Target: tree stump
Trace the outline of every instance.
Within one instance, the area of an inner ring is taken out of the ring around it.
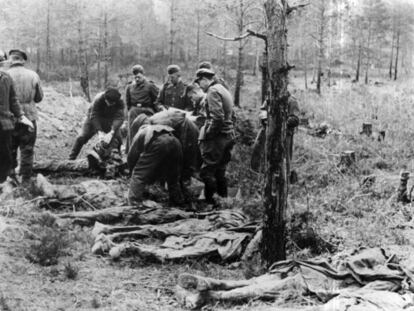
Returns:
[[[359,134],[363,134],[369,137],[372,135],[372,124],[370,123],[363,123],[362,126],[362,132]]]
[[[385,130],[381,130],[380,132],[379,130],[378,137],[378,141],[383,141],[385,140],[385,136],[386,132]]]
[[[398,193],[397,200],[399,202],[405,203],[409,203],[410,201],[410,199],[408,195],[407,185],[410,173],[407,171],[403,171],[402,173],[401,171],[400,184],[398,189]]]
[[[338,165],[340,167],[343,169],[346,169],[350,167],[356,162],[355,151],[348,150],[341,153],[340,157],[340,161]]]

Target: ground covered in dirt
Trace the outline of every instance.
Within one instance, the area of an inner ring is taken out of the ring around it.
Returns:
[[[386,83],[380,87],[357,85],[345,82],[328,89],[322,97],[301,88],[301,81],[292,80],[303,114],[302,118],[309,120],[310,126],[301,125],[295,134],[294,168],[298,174],[298,182],[291,186],[288,211],[290,228],[289,258],[331,257],[332,253],[351,248],[380,246],[403,259],[408,259],[413,250],[412,241],[414,234],[411,204],[398,203],[396,196],[401,170],[411,171],[414,146],[414,126],[411,121],[414,116],[413,91],[408,83]],[[94,241],[91,234],[92,227],[82,227],[74,224],[58,225],[48,213],[48,208],[41,204],[37,193],[19,188],[6,189],[4,185],[0,195],[0,310],[182,310],[173,293],[180,273],[190,273],[222,279],[245,279],[265,272],[257,258],[247,262],[212,262],[206,259],[159,263],[133,256],[114,261],[105,256],[92,255],[91,248]],[[55,87],[45,87],[45,99],[39,106],[40,115],[36,159],[66,159],[89,106],[84,99],[57,92]],[[254,219],[260,219],[262,176],[248,169],[252,134],[240,133],[229,170],[230,184],[236,196],[222,202],[223,207],[237,207]],[[319,304],[317,300],[287,292],[276,301],[264,302],[253,300],[237,304],[220,303],[206,306],[204,310],[270,310],[276,306],[292,310]],[[259,88],[256,77],[247,76],[242,98],[244,129],[256,131],[258,126],[257,119]],[[317,246],[302,245],[298,239],[292,239],[299,228],[323,239]],[[355,151],[356,161],[350,168],[344,169],[338,165],[341,153],[347,150]],[[87,179],[70,176],[48,177],[53,183],[71,185]],[[365,121],[372,123],[374,132],[371,138],[359,134]],[[329,130],[321,137],[314,136],[315,130],[323,124]],[[385,140],[378,141],[377,132],[386,130]],[[48,245],[55,255],[45,253],[40,245]],[[120,178],[121,187],[127,190],[128,179]],[[374,176],[370,183],[363,182],[370,176]],[[80,207],[71,206],[69,212]]]

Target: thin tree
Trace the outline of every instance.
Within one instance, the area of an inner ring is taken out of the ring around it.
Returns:
[[[263,235],[263,239],[261,245],[261,253],[265,262],[269,265],[276,261],[286,259],[285,238],[285,229],[288,187],[287,177],[286,148],[286,125],[288,98],[289,96],[287,91],[289,66],[287,62],[287,35],[286,20],[288,12],[288,6],[286,0],[266,0],[265,7],[267,22],[267,30],[269,85],[268,125],[266,132],[266,145],[265,158],[266,166],[265,173]]]

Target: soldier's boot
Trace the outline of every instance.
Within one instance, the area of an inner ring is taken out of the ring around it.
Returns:
[[[145,186],[142,180],[133,176],[131,178],[129,190],[128,195],[128,199],[129,205],[133,206],[137,206],[141,204],[143,200],[144,190],[145,190]]]
[[[85,143],[84,143],[83,139],[82,139],[78,137],[75,142],[73,147],[69,156],[69,160],[75,160],[79,154],[82,148]]]
[[[184,198],[182,193],[180,189],[180,187],[178,183],[170,183],[168,184],[169,198],[169,204],[172,206],[183,206],[184,202]]]
[[[228,195],[227,179],[226,179],[225,175],[225,171],[223,171],[219,170],[218,172],[217,170],[216,176],[217,194],[221,197],[227,197]]]

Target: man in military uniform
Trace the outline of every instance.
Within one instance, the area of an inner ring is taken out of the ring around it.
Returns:
[[[162,106],[165,108],[174,107],[182,110],[193,111],[194,109],[190,100],[186,95],[187,84],[182,81],[181,74],[181,68],[177,65],[171,65],[167,67],[168,76],[168,80],[163,86],[158,96],[156,103],[158,106]]]
[[[156,105],[156,100],[158,96],[159,90],[157,86],[153,82],[148,80],[144,75],[144,68],[140,65],[134,65],[132,68],[132,72],[134,76],[134,81],[127,86],[125,95],[128,112],[128,129],[131,127],[132,123],[139,114],[144,113],[147,115],[152,115],[160,109]],[[132,138],[128,131],[127,144],[127,152]]]
[[[83,125],[82,132],[77,138],[71,152],[69,159],[72,160],[76,159],[82,148],[96,133],[101,132],[107,133],[103,138],[104,141],[108,143],[110,149],[118,148],[121,145],[122,139],[120,132],[120,128],[124,120],[124,113],[125,105],[121,98],[121,95],[117,89],[113,88],[109,88],[104,92],[98,93],[88,111],[87,117]]]
[[[211,62],[207,61],[203,61],[199,63],[198,69],[208,69],[212,71],[214,71]],[[224,79],[220,77],[216,74],[215,73],[214,80],[215,82],[220,84],[224,86],[228,91],[229,89],[229,88],[227,84]]]
[[[205,125],[200,129],[199,143],[202,161],[200,176],[205,185],[204,190],[207,203],[215,204],[213,196],[216,192],[220,197],[227,197],[227,192],[226,167],[231,158],[231,151],[234,145],[234,127],[233,120],[234,114],[232,97],[228,90],[214,79],[215,73],[209,69],[201,68],[196,73],[196,78],[195,82],[199,84],[202,90],[207,93],[205,101],[206,120]]]
[[[20,174],[22,177],[22,182],[25,183],[29,182],[32,172],[34,153],[34,149],[37,133],[37,121],[38,117],[36,103],[39,103],[43,98],[43,92],[40,83],[40,79],[37,73],[24,67],[27,60],[27,55],[24,51],[17,49],[9,51],[11,65],[8,71],[15,84],[17,97],[27,118],[32,122],[33,128],[17,124],[13,136],[12,144],[14,167],[15,169],[18,165],[17,158],[17,151],[20,147]]]
[[[12,139],[13,130],[15,126],[14,119],[19,123],[33,129],[33,124],[25,115],[18,101],[13,81],[9,74],[1,70],[3,65],[7,58],[6,54],[0,50],[0,183],[4,182],[9,174],[13,166]]]
[[[175,205],[181,205],[183,202],[183,196],[180,189],[180,177],[183,158],[182,147],[179,140],[173,135],[174,129],[168,126],[162,125],[149,125],[146,116],[141,114],[138,118],[140,122],[137,126],[139,129],[132,141],[128,155],[127,162],[132,173],[128,195],[129,205],[137,205],[142,202],[145,186],[160,181],[166,181],[168,186],[170,204]]]
[[[268,100],[266,99],[262,105],[260,109],[260,118],[262,123],[262,127],[257,135],[253,146],[253,150],[251,160],[251,166],[253,170],[259,172],[261,163],[262,156],[264,153],[266,134],[267,118],[267,114]],[[299,110],[298,103],[295,97],[289,94],[288,104],[287,127],[286,137],[287,143],[287,154],[290,164],[292,160],[293,150],[293,138],[295,129],[299,124]],[[290,171],[290,165],[289,168]]]

